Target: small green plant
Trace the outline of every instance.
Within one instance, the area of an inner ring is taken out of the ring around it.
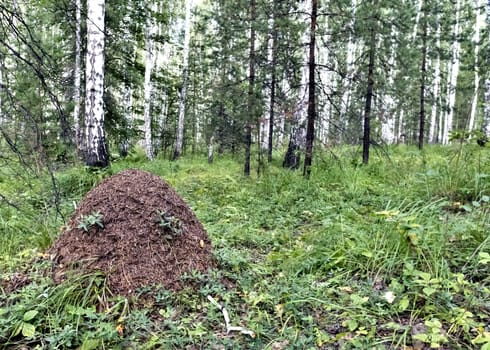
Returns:
[[[155,220],[162,229],[164,238],[169,240],[173,240],[182,234],[182,223],[179,218],[175,217],[172,213],[164,211],[158,210]]]
[[[87,232],[91,229],[90,228],[96,225],[101,228],[103,228],[104,227],[102,219],[103,219],[103,215],[99,211],[95,211],[88,215],[81,215],[79,219],[78,218],[78,223],[79,223],[77,227],[78,229],[82,229],[86,232]]]

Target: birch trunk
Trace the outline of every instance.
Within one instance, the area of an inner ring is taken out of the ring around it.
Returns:
[[[485,82],[484,111],[484,113],[482,125],[482,130],[485,134],[487,138],[490,138],[490,77],[488,71],[487,73],[487,78]],[[486,11],[487,13],[487,27],[489,27],[490,29],[490,2],[487,1]],[[490,40],[490,33],[489,35],[489,42]]]
[[[245,132],[245,148],[244,171],[245,176],[250,176],[250,162],[252,138],[252,125],[252,119],[254,115],[254,102],[255,80],[255,28],[254,24],[256,15],[255,0],[250,0],[250,25],[249,58],[249,76],[248,99],[247,107],[248,113],[248,119],[246,123]]]
[[[85,113],[86,135],[86,144],[85,161],[88,166],[105,167],[109,164],[109,160],[105,137],[104,118],[104,104],[103,100],[104,90],[104,64],[105,36],[104,32],[105,0],[89,0],[87,3],[87,45],[86,68],[86,100]]]
[[[440,39],[441,31],[440,14],[438,14],[437,17],[436,42],[436,60],[434,70],[433,95],[433,99],[431,111],[431,116],[429,134],[429,143],[436,143],[436,135],[437,115],[440,97],[440,86],[441,82],[440,73]]]
[[[395,109],[396,104],[392,93],[388,92],[385,97],[386,111],[382,121],[382,138],[386,143],[391,144],[395,141]],[[398,33],[395,26],[393,24],[391,32],[392,32],[390,56],[388,63],[390,69],[388,75],[388,86],[393,87],[396,73],[396,62],[397,42],[396,37]]]
[[[81,0],[75,0],[75,15],[76,19],[75,28],[75,58],[74,81],[74,110],[73,114],[75,134],[75,143],[78,150],[80,153],[82,150],[82,139],[80,123],[80,107],[81,101],[80,97],[81,87]]]
[[[474,26],[475,31],[473,37],[473,41],[475,46],[474,51],[474,91],[472,103],[471,108],[470,118],[468,122],[467,130],[470,132],[474,129],[477,112],[478,98],[478,94],[480,81],[479,70],[479,58],[478,60],[479,50],[480,34],[481,24],[484,20],[481,15],[481,6],[485,4],[480,0],[476,0],[475,27]]]
[[[153,52],[154,48],[153,35],[153,23],[151,11],[148,7],[147,12],[145,30],[145,48],[146,52],[145,57],[144,92],[144,123],[145,145],[146,156],[150,160],[154,159],[154,154],[152,137],[151,116],[151,98],[152,88],[151,75],[154,63],[154,56]]]
[[[279,0],[274,0],[273,3],[272,34],[271,59],[271,82],[270,97],[269,110],[268,141],[267,149],[268,161],[270,164],[272,161],[273,141],[274,119],[275,110],[276,88],[277,83],[276,66],[276,59],[278,46],[277,15],[278,9],[277,9]]]
[[[452,57],[449,73],[447,89],[448,99],[448,111],[446,117],[443,138],[443,144],[449,144],[449,135],[452,130],[454,113],[454,110],[456,99],[457,82],[459,71],[460,59],[459,55],[460,51],[460,44],[458,40],[460,32],[460,16],[461,0],[457,0],[456,5],[456,14],[455,23],[453,29],[454,43],[453,41],[452,50],[453,54]]]
[[[185,117],[185,109],[187,88],[188,68],[188,61],[190,40],[191,22],[191,12],[192,0],[186,0],[185,28],[184,42],[183,55],[183,80],[179,102],[179,115],[175,148],[174,152],[173,159],[177,159],[181,156],[183,148],[184,129]]]
[[[357,45],[353,38],[352,32],[354,31],[355,19],[356,12],[357,0],[352,0],[351,7],[351,19],[349,25],[349,37],[347,47],[346,70],[346,75],[343,81],[342,94],[340,106],[340,122],[344,121],[345,125],[340,125],[346,129],[347,129],[348,123],[347,112],[349,108],[350,102],[350,97],[352,82],[354,77],[355,69],[355,54],[357,50]],[[341,142],[341,135],[338,141]]]
[[[418,145],[419,151],[423,149],[424,140],[425,132],[425,90],[426,70],[427,50],[428,22],[428,9],[426,3],[424,13],[422,35],[422,60],[421,67],[420,90],[420,101],[419,124],[419,130]]]

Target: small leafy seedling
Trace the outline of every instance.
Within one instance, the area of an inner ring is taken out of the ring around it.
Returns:
[[[164,238],[169,240],[173,240],[182,234],[182,222],[170,212],[162,211],[158,210],[155,220],[162,229]]]
[[[104,226],[102,221],[103,217],[103,215],[99,212],[101,211],[95,211],[88,215],[81,215],[79,219],[78,218],[78,223],[79,223],[77,227],[78,229],[82,229],[86,232],[87,232],[91,229],[90,228],[96,225],[101,228],[105,227]]]

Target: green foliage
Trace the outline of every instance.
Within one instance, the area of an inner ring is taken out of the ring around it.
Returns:
[[[427,147],[425,154],[404,146],[390,150],[390,159],[377,155],[367,167],[351,164],[358,155],[350,148],[333,149],[317,158],[309,181],[304,181],[299,172],[291,172],[274,165],[267,167],[260,178],[240,178],[241,164],[232,158],[217,156],[212,166],[199,159],[183,158],[178,162],[119,160],[113,164],[112,172],[131,167],[142,168],[164,177],[192,207],[210,235],[217,266],[206,274],[190,273],[182,277],[185,288],[175,294],[155,285],[140,290],[134,300],[112,299],[104,286],[103,276],[86,276],[55,287],[49,279],[41,278],[42,268],[35,265],[30,274],[36,282],[9,294],[0,294],[0,341],[14,346],[43,341],[53,347],[108,348],[203,348],[290,349],[337,348],[345,349],[422,347],[459,348],[488,347],[490,343],[487,323],[490,291],[489,182],[489,156],[484,148],[469,144],[464,147]],[[159,211],[152,219],[172,238],[182,229],[172,212]],[[227,309],[231,325],[253,330],[255,337],[233,332],[227,335],[222,312],[207,300],[208,294]],[[40,251],[26,250],[19,256],[8,250],[2,259],[2,265],[14,256],[19,267]],[[72,176],[70,169],[59,176]],[[35,233],[28,231],[24,237],[31,237]],[[66,194],[66,200],[78,199]]]
[[[178,237],[182,234],[182,223],[179,218],[175,217],[172,213],[158,210],[156,214],[155,221],[159,226],[162,230],[163,237],[168,240],[172,240]]]
[[[104,228],[103,219],[103,215],[99,212],[101,211],[96,211],[86,215],[81,215],[78,219],[78,224],[77,229],[82,229],[86,232],[90,232],[89,231],[92,227],[97,226],[100,228]]]

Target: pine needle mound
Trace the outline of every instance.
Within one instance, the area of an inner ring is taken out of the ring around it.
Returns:
[[[157,176],[138,170],[126,170],[103,181],[95,188],[88,192],[73,215],[66,229],[48,251],[54,262],[54,280],[59,283],[70,273],[100,271],[107,276],[110,289],[115,293],[122,295],[132,295],[138,288],[154,285],[161,285],[172,290],[177,290],[183,287],[181,275],[187,272],[195,271],[206,272],[212,265],[211,244],[204,228],[186,203],[167,183]],[[96,223],[89,224],[87,218],[99,218]]]

